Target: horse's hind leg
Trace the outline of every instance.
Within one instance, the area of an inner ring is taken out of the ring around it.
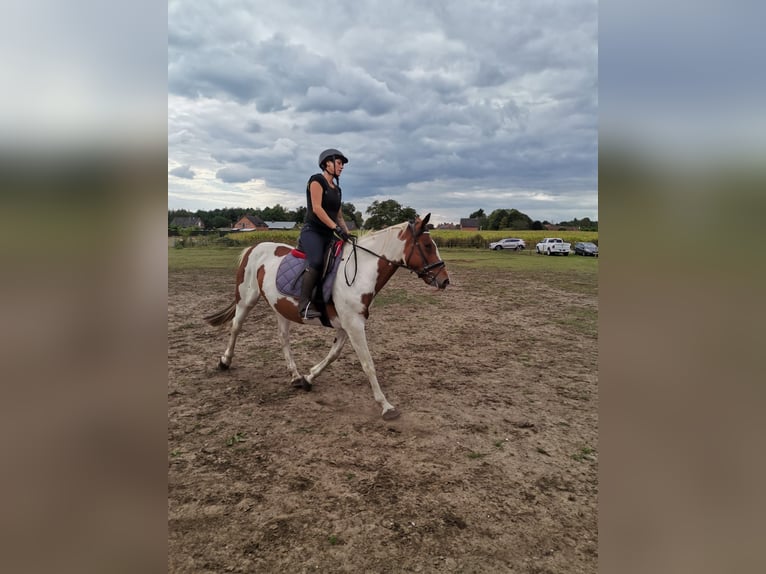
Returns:
[[[347,332],[339,328],[336,332],[336,336],[332,346],[327,356],[319,363],[312,367],[309,374],[305,378],[306,382],[311,385],[314,379],[331,363],[337,359],[348,338]]]
[[[237,303],[235,315],[232,322],[228,344],[223,354],[219,360],[218,368],[222,370],[226,370],[230,367],[233,357],[235,344],[243,324],[249,313],[259,298],[260,293],[256,290],[253,296],[246,299],[242,299]]]
[[[277,314],[278,330],[278,337],[290,372],[292,376],[292,385],[297,388],[304,388],[304,390],[310,390],[311,386],[299,372],[293,357],[290,344],[290,321],[282,316]]]

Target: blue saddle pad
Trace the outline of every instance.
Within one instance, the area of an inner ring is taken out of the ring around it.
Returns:
[[[299,298],[303,281],[303,272],[306,266],[305,254],[294,248],[289,254],[285,256],[280,264],[277,272],[276,283],[277,288],[282,294]],[[329,303],[332,299],[332,289],[340,262],[343,243],[339,241],[332,246],[329,262],[326,266],[327,271],[322,280],[322,295],[324,303]]]

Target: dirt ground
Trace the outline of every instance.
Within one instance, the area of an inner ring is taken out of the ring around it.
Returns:
[[[168,289],[168,476],[169,572],[466,572],[592,573],[597,571],[598,424],[596,275],[580,278],[470,268],[456,264],[450,268],[453,286],[436,293],[412,275],[399,271],[374,301],[366,330],[383,393],[403,414],[397,421],[384,421],[350,343],[339,358],[317,379],[311,393],[293,389],[277,338],[276,320],[264,303],[259,303],[245,324],[229,372],[215,369],[226,344],[226,332],[205,325],[200,317],[227,306],[233,295],[234,273],[211,271],[170,271]],[[302,372],[323,358],[333,341],[332,329],[294,325],[292,341],[296,360]]]

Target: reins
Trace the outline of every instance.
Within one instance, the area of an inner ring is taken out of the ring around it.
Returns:
[[[362,246],[357,244],[356,240],[351,240],[352,248],[352,254],[346,261],[344,268],[344,275],[347,286],[351,286],[355,281],[358,270],[358,261],[357,248],[362,250],[386,262],[390,265],[394,265],[398,267],[403,267],[408,268],[407,266],[401,263],[393,261]],[[353,278],[349,281],[347,268],[352,256],[355,261]]]
[[[409,270],[412,273],[416,273],[419,278],[429,275],[431,275],[431,282],[435,281],[436,275],[431,274],[431,269],[442,267],[446,264],[441,260],[428,265],[423,265],[422,269],[416,270],[406,263],[402,263],[388,259],[388,258],[373,251],[361,245],[358,245],[356,239],[352,238],[350,241],[352,245],[352,254],[346,261],[344,268],[344,275],[347,286],[351,286],[355,281],[358,270],[358,261],[357,248],[358,248],[392,265]],[[417,245],[422,258],[425,264],[426,258],[421,246],[417,241],[418,236],[415,232],[414,224],[410,223],[409,227],[413,234],[414,243],[411,251],[409,255],[411,255]],[[352,257],[355,261],[353,278],[349,281],[347,269],[348,264]]]

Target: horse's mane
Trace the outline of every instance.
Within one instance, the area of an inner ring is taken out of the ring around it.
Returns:
[[[374,249],[378,254],[395,258],[402,247],[400,236],[410,222],[406,221],[378,230],[369,232],[364,234],[359,237],[358,241],[361,246]]]
[[[382,243],[383,246],[387,246],[390,241],[391,234],[395,231],[398,238],[398,234],[410,223],[406,221],[401,223],[397,224],[378,230],[367,232],[361,235],[358,239],[363,243],[369,240],[371,241],[380,237],[380,236],[384,236]]]
[[[371,237],[376,236],[380,234],[387,233],[391,232],[393,230],[397,230],[401,231],[405,226],[409,224],[408,220],[400,223],[389,226],[379,230],[367,231],[363,232],[360,236],[360,238],[365,237]]]

